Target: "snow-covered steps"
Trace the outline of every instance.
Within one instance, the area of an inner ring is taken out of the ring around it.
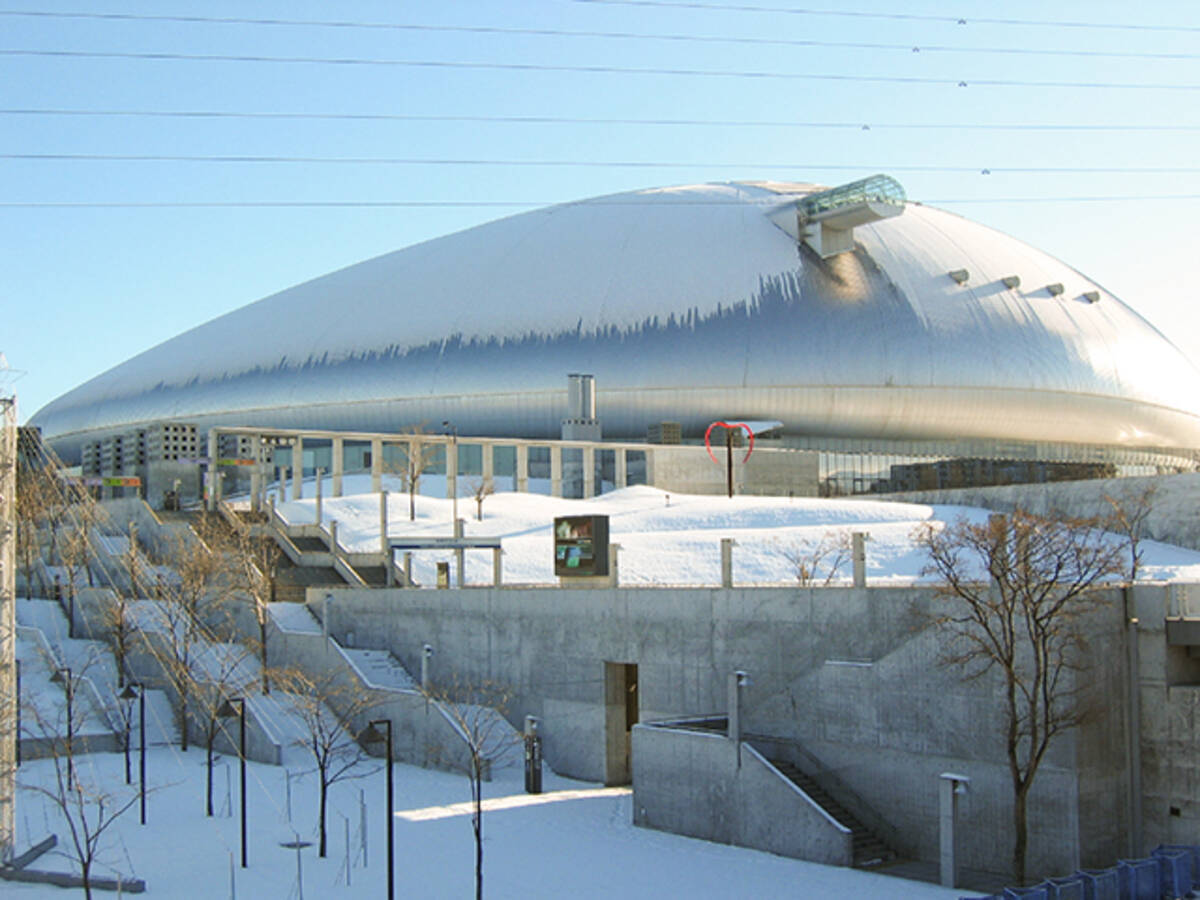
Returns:
[[[359,673],[366,687],[390,690],[417,690],[419,686],[398,660],[389,651],[341,648],[342,652]]]

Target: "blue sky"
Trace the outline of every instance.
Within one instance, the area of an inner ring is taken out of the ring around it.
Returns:
[[[176,333],[281,289],[369,257],[535,206],[654,185],[765,178],[837,184],[880,171],[896,176],[910,196],[976,219],[1052,252],[1122,297],[1198,360],[1200,335],[1191,271],[1200,193],[1200,4],[1177,2],[903,2],[779,0],[449,2],[108,2],[0,2],[0,298],[5,314],[0,346],[14,370],[22,420],[67,390]],[[302,24],[159,20],[162,16],[310,21]],[[104,156],[205,157],[200,160],[97,159]],[[271,157],[273,162],[216,161],[215,157]],[[92,17],[25,15],[21,12],[86,13]],[[288,62],[211,57],[290,58]]]

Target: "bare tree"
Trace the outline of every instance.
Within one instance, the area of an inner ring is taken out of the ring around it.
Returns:
[[[213,791],[213,777],[216,739],[225,726],[227,719],[221,715],[222,706],[227,696],[243,694],[247,679],[243,663],[252,653],[240,644],[209,644],[202,654],[196,655],[193,685],[199,695],[197,716],[200,720],[200,729],[206,751],[206,816],[214,816]]]
[[[983,525],[960,520],[941,529],[929,523],[915,536],[930,558],[924,572],[938,577],[937,591],[946,601],[943,611],[935,615],[935,624],[953,638],[946,644],[942,662],[963,668],[965,678],[973,679],[996,670],[1003,683],[1003,737],[1013,796],[1013,876],[1019,885],[1025,882],[1028,837],[1027,806],[1029,793],[1048,748],[1059,735],[1081,723],[1088,711],[1081,698],[1080,672],[1087,666],[1085,619],[1098,605],[1097,585],[1121,573],[1125,545],[1105,532],[1099,519],[1050,520],[1018,510],[1008,516],[994,515]]]
[[[477,521],[483,521],[483,504],[485,499],[489,496],[494,493],[494,480],[489,476],[474,480],[470,483],[470,487],[472,494],[477,506]]]
[[[271,693],[268,664],[268,643],[270,620],[269,608],[271,603],[275,602],[279,571],[283,554],[275,539],[269,534],[256,533],[250,524],[243,522],[236,531],[233,552],[239,577],[239,587],[250,597],[258,630],[257,648],[259,655],[263,694]]]
[[[490,683],[477,684],[458,682],[447,688],[432,688],[426,693],[448,716],[466,752],[466,760],[462,768],[469,779],[472,807],[471,823],[475,844],[475,900],[483,900],[483,822],[482,783],[490,779],[492,768],[509,757],[519,745],[520,738],[502,714],[512,694],[506,689]],[[447,762],[456,758],[448,753]]]
[[[25,707],[25,729],[40,738],[49,751],[52,762],[50,782],[23,776],[20,786],[42,796],[58,809],[65,823],[70,841],[66,846],[67,854],[79,867],[85,897],[92,898],[92,872],[104,849],[102,839],[120,817],[138,801],[138,791],[121,786],[112,791],[86,772],[81,774],[74,763],[75,750],[69,737],[72,730],[78,727],[82,717],[78,707],[71,713],[74,720],[64,732],[62,717],[57,710],[53,713],[28,703]]]
[[[218,542],[217,525],[207,516],[202,516],[194,532],[173,536],[168,556],[177,578],[158,605],[161,630],[167,655],[163,660],[169,678],[179,700],[182,751],[188,750],[189,706],[195,679],[193,667],[197,639],[208,633],[204,620],[215,615],[223,603],[223,592],[219,590],[224,570],[221,558],[209,545]]]
[[[32,592],[34,567],[41,554],[41,537],[40,524],[48,519],[48,508],[54,500],[53,474],[45,467],[19,456],[17,469],[16,540],[17,559],[24,574],[27,591]]]
[[[114,584],[113,602],[102,607],[101,616],[110,640],[117,669],[118,687],[123,688],[126,680],[126,664],[136,626],[129,606],[139,598],[143,564],[138,552],[136,525],[132,521],[129,525],[129,544],[122,560],[128,586],[128,590]]]
[[[1119,498],[1104,494],[1104,500],[1112,507],[1107,527],[1125,536],[1129,555],[1128,573],[1130,582],[1136,581],[1144,552],[1141,543],[1145,534],[1147,520],[1152,513],[1158,487],[1152,484],[1141,490],[1125,490]]]
[[[431,467],[435,459],[435,448],[424,443],[422,439],[425,433],[423,426],[414,426],[405,430],[408,441],[403,459],[384,466],[387,471],[400,477],[404,489],[409,495],[410,520],[415,520],[415,497],[419,492],[421,478]]]
[[[779,546],[778,552],[789,564],[800,587],[811,587],[819,583],[823,586],[828,586],[836,579],[851,553],[852,540],[850,534],[844,531],[827,531],[818,542],[810,539]]]
[[[329,788],[339,782],[368,775],[374,769],[366,769],[359,765],[369,758],[358,742],[351,726],[378,703],[362,686],[333,674],[313,678],[298,670],[282,670],[275,674],[276,686],[288,693],[291,706],[304,725],[306,735],[295,744],[304,747],[312,757],[318,777],[319,791],[318,812],[319,856],[327,856],[327,801]]]

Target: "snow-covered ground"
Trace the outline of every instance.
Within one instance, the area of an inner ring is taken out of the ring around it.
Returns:
[[[855,870],[824,866],[632,827],[630,793],[546,775],[543,795],[524,795],[521,773],[510,766],[484,788],[495,807],[485,813],[484,895],[497,898],[839,897],[886,900],[957,898],[964,892]],[[315,840],[316,778],[257,763],[248,764],[248,869],[240,869],[237,759],[222,758],[216,779],[218,817],[204,816],[204,751],[153,746],[148,755],[148,824],[141,827],[136,803],[108,833],[96,875],[144,878],[148,897],[225,898],[285,899],[298,897],[296,852],[279,845],[288,840]],[[396,896],[461,899],[473,895],[473,839],[464,803],[470,799],[467,780],[462,776],[395,764],[395,817]],[[335,785],[331,792],[328,858],[320,860],[313,845],[299,853],[305,898],[381,897],[385,892],[384,772],[373,762],[362,767],[363,778]],[[21,848],[52,831],[69,841],[52,808],[28,786],[51,777],[52,762],[36,760],[20,768],[17,821]],[[93,754],[77,761],[81,781],[100,780],[117,796],[127,791],[121,754]],[[0,881],[0,896],[35,899],[81,895],[52,887]],[[36,861],[34,868],[71,872],[72,863],[56,850]],[[365,795],[368,865],[363,868],[360,847],[360,791]],[[349,826],[351,867],[347,884],[345,867],[347,821]],[[288,781],[291,785],[291,820],[288,816]]]
[[[867,576],[872,584],[903,584],[919,580],[927,559],[914,540],[914,531],[928,523],[947,523],[963,517],[973,521],[986,520],[987,511],[975,508],[847,499],[700,496],[668,493],[644,486],[626,488],[587,500],[568,500],[537,493],[502,492],[486,497],[481,521],[465,477],[460,477],[458,508],[466,536],[502,537],[505,583],[554,583],[551,526],[555,516],[601,514],[610,516],[610,540],[620,545],[619,566],[621,585],[712,585],[720,583],[720,539],[735,539],[733,580],[738,584],[796,584],[795,569],[788,552],[818,545],[828,534],[867,531]],[[332,498],[332,480],[323,481],[322,522],[337,521],[339,542],[352,552],[379,550],[379,494],[370,494],[370,476],[356,475],[345,477],[343,498]],[[416,520],[409,519],[409,499],[398,478],[383,477],[388,492],[388,536],[450,536],[454,502],[446,498],[444,476],[425,475],[416,502]],[[1200,552],[1146,540],[1141,579],[1200,581]],[[315,481],[305,483],[305,499],[279,504],[279,512],[292,524],[316,523]],[[418,583],[434,583],[437,562],[453,559],[449,551],[414,552],[414,576]],[[491,551],[467,551],[467,583],[491,583]],[[848,555],[834,582],[849,582],[851,567]]]

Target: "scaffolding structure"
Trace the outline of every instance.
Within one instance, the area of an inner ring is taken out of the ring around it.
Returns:
[[[7,863],[13,858],[15,843],[15,792],[17,725],[15,621],[16,591],[15,571],[16,563],[16,482],[17,436],[16,398],[0,396],[0,863]]]

